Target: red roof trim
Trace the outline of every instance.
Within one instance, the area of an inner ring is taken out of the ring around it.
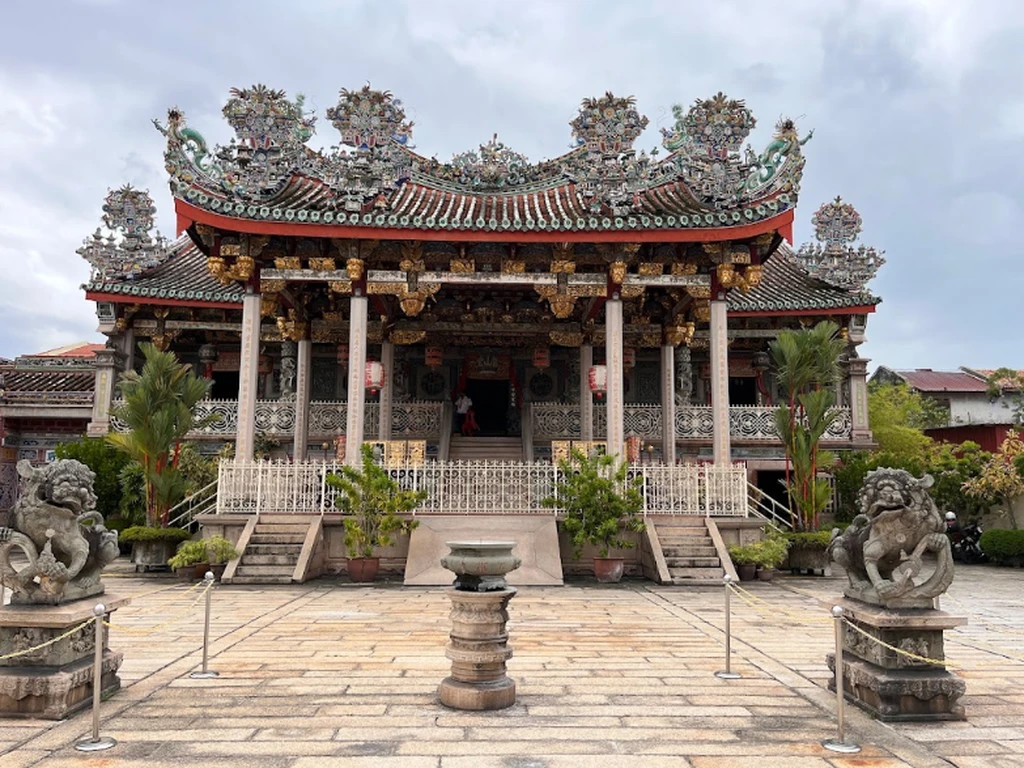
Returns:
[[[698,229],[683,229],[589,231],[530,231],[514,230],[501,232],[453,230],[393,229],[382,227],[373,227],[260,221],[230,217],[204,210],[179,199],[175,199],[178,235],[196,222],[235,232],[262,235],[299,236],[316,236],[332,238],[472,242],[514,241],[518,243],[595,242],[599,243],[620,242],[715,242],[749,238],[762,234],[776,231],[788,241],[792,241],[792,226],[795,213],[792,209],[762,221],[738,227]]]
[[[829,315],[862,314],[875,313],[876,305],[859,305],[849,307],[814,309],[784,310],[754,310],[728,311],[728,317],[780,316],[806,316]]]
[[[155,298],[87,291],[85,295],[87,300],[112,302],[113,303],[189,307],[202,308],[237,309],[241,308],[241,302],[221,302],[194,300],[184,300],[164,298]]]

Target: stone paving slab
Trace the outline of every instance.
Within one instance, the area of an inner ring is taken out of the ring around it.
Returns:
[[[711,673],[723,667],[722,590],[663,586],[642,582],[522,588],[510,606],[513,658],[508,667],[518,686],[518,704],[498,713],[464,713],[445,709],[436,700],[436,687],[445,674],[449,603],[443,589],[340,585],[326,581],[281,587],[225,586],[215,589],[210,666],[221,674],[211,681],[186,677],[200,662],[201,613],[197,605],[189,620],[143,634],[179,611],[196,595],[179,586],[130,576],[115,579],[118,594],[144,594],[116,613],[111,645],[125,654],[122,690],[102,706],[102,733],[120,741],[115,749],[88,757],[71,748],[91,727],[87,714],[60,723],[26,720],[0,722],[1,768],[85,766],[162,768],[209,756],[218,767],[549,768],[608,766],[632,755],[641,766],[742,767],[1024,766],[1024,612],[1020,611],[1022,572],[962,567],[943,609],[971,615],[971,625],[948,634],[947,655],[967,680],[967,723],[881,725],[857,710],[848,709],[848,731],[865,749],[849,758],[826,751],[819,742],[834,735],[834,696],[824,688],[830,676],[823,659],[834,643],[827,607],[842,589],[839,579],[787,578],[751,585],[744,600],[733,600],[734,666],[741,680],[721,681]]]

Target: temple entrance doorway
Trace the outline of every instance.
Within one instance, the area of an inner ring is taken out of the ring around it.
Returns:
[[[238,395],[240,376],[238,371],[215,371],[213,379],[213,383],[209,395],[210,399],[235,399]]]
[[[506,380],[469,379],[466,383],[466,392],[473,404],[473,410],[479,430],[476,434],[484,436],[508,436],[508,430],[506,414],[510,397],[510,383]]]

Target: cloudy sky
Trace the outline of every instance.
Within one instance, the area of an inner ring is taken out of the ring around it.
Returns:
[[[810,217],[819,204],[840,194],[862,212],[862,242],[885,250],[888,262],[870,287],[885,300],[869,323],[870,342],[861,352],[879,364],[899,367],[1024,366],[1021,343],[1024,170],[1024,4],[1016,0],[702,0],[514,0],[293,0],[287,3],[267,0],[2,0],[0,9],[0,265],[0,357],[32,352],[82,339],[97,339],[93,308],[80,293],[89,269],[74,251],[98,224],[106,189],[127,182],[149,189],[157,200],[159,228],[171,236],[174,223],[162,160],[163,140],[149,122],[177,104],[209,141],[225,142],[231,131],[219,114],[230,87],[260,83],[300,94],[320,117],[317,143],[337,143],[323,111],[336,102],[338,89],[371,83],[404,99],[419,152],[445,159],[498,133],[504,142],[534,159],[559,155],[569,147],[569,123],[581,98],[611,91],[634,96],[652,124],[637,145],[654,147],[674,105],[722,92],[746,100],[760,122],[751,141],[760,150],[781,114],[797,118],[802,131],[814,128],[797,216],[796,243],[811,238]]]

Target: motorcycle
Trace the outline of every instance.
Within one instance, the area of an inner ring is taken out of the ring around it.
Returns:
[[[973,521],[961,526],[953,512],[947,512],[946,517],[946,533],[950,540],[953,559],[968,564],[973,564],[985,562],[987,558],[980,546],[980,541],[982,530],[979,522]]]

